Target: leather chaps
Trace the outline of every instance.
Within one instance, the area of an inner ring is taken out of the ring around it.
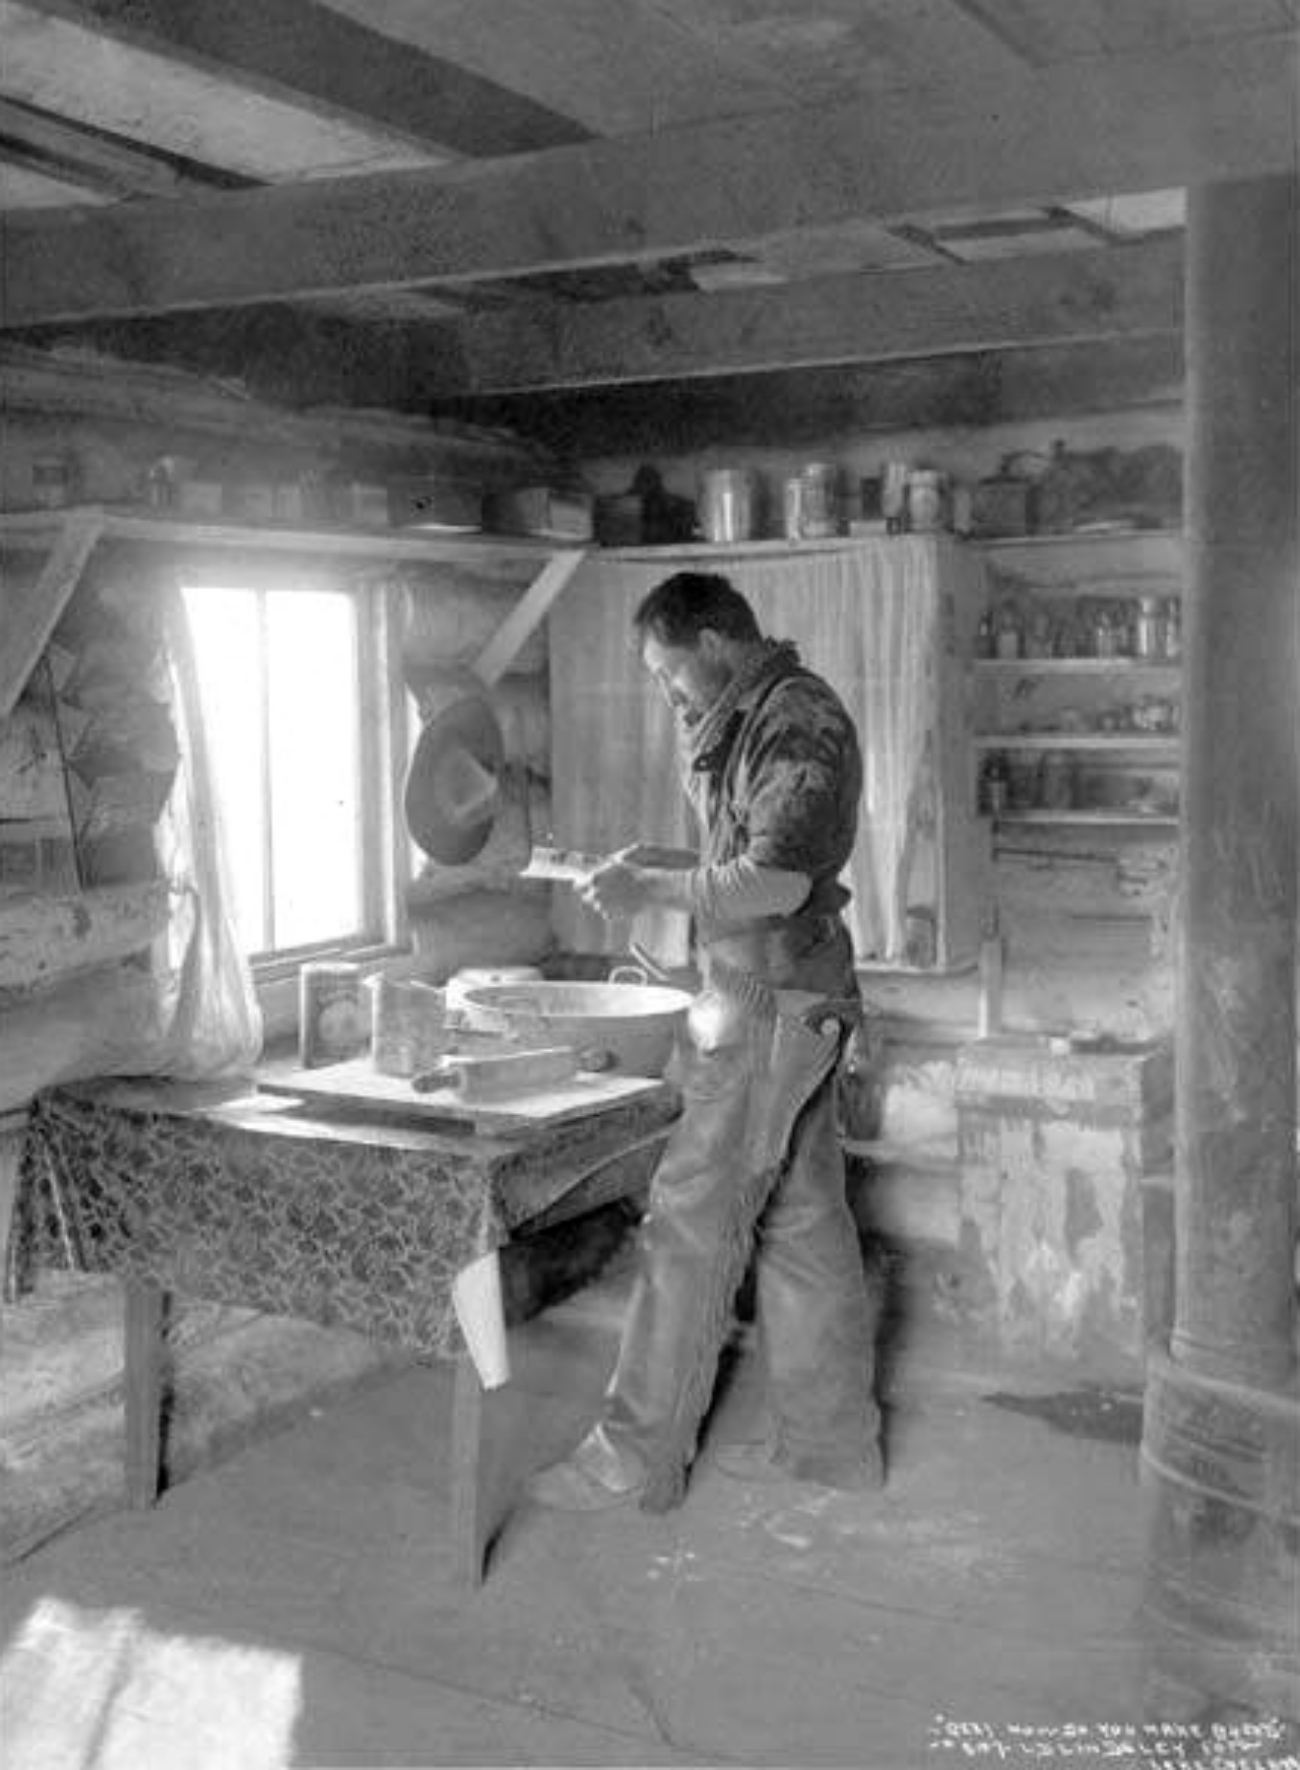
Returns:
[[[846,1027],[859,1011],[855,1001],[829,1002],[812,993],[769,989],[766,1003],[739,1005],[724,992],[707,988],[689,1012],[691,1040],[679,1073],[684,1108],[656,1173],[639,1246],[639,1269],[602,1421],[586,1442],[586,1453],[643,1476],[642,1508],[659,1512],[680,1503],[729,1332],[736,1293],[756,1255],[757,1317],[776,1438],[774,1453],[796,1477],[859,1464],[878,1436],[879,1419],[872,1393],[874,1324],[854,1221],[847,1205],[843,1162],[835,1123],[834,1074]]]

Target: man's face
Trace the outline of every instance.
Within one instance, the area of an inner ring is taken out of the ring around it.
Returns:
[[[725,655],[725,646],[716,633],[706,628],[701,634],[697,646],[670,646],[648,633],[641,648],[643,663],[676,716],[687,728],[696,725],[732,679],[733,670]]]

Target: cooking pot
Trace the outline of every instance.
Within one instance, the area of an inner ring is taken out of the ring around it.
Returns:
[[[671,987],[615,982],[594,983],[545,981],[537,983],[488,985],[466,991],[462,1011],[472,1030],[531,1040],[547,1045],[570,1044],[583,1053],[608,1054],[614,1068],[636,1076],[661,1076],[666,1068],[677,1031],[693,998],[688,992]]]

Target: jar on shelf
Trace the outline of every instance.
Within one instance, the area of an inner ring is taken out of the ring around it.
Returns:
[[[1014,602],[1007,600],[1000,606],[996,620],[994,640],[996,657],[1005,660],[1014,660],[1022,657],[1023,643],[1022,625],[1019,612]]]
[[[1133,648],[1135,656],[1144,660],[1162,659],[1166,654],[1166,624],[1162,599],[1155,596],[1144,596],[1139,599],[1133,625]]]
[[[1059,811],[1071,809],[1075,802],[1075,768],[1073,758],[1065,750],[1051,750],[1044,753],[1040,761],[1038,787],[1038,803],[1042,809]]]
[[[1182,650],[1182,634],[1181,605],[1176,598],[1167,598],[1164,604],[1164,622],[1163,649],[1165,658],[1171,661],[1181,660]]]
[[[1011,754],[1008,763],[1008,782],[1007,805],[1010,812],[1036,809],[1038,800],[1038,758],[1030,753],[1020,752]]]
[[[1042,660],[1052,658],[1055,654],[1055,632],[1051,616],[1046,609],[1038,608],[1031,613],[1026,626],[1024,640],[1024,655],[1030,659]]]
[[[991,752],[986,756],[981,772],[979,786],[979,810],[982,814],[996,817],[1008,809],[1009,797],[1009,773],[1006,757],[999,752]]]
[[[1098,658],[1112,659],[1119,655],[1117,638],[1111,611],[1104,605],[1096,610],[1092,618],[1091,647],[1092,655]]]
[[[907,482],[907,512],[909,528],[916,533],[935,532],[942,529],[944,521],[945,476],[936,470],[916,469],[909,474]]]
[[[981,615],[977,628],[975,638],[974,654],[977,658],[988,659],[995,656],[995,627],[992,613],[987,610]]]

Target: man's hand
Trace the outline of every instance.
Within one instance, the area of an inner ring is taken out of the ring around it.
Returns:
[[[593,873],[577,891],[581,901],[610,921],[633,918],[651,902],[650,881],[645,870],[616,856]]]

